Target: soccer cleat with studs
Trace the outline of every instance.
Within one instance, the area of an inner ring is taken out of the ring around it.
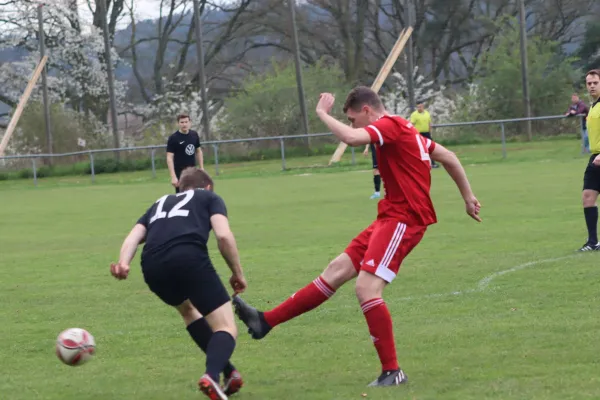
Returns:
[[[237,371],[234,370],[228,377],[224,379],[223,391],[227,396],[231,396],[231,395],[236,393],[240,390],[243,385],[243,380],[241,374]]]
[[[401,369],[397,369],[399,370],[385,371],[374,381],[367,386],[372,387],[376,387],[397,386],[406,383],[408,379],[405,373]]]
[[[246,303],[237,295],[233,297],[232,302],[235,308],[235,312],[242,321],[248,327],[248,331],[254,339],[261,339],[267,335],[272,329],[265,320],[263,313],[252,307]]]
[[[219,385],[207,374],[204,374],[200,379],[198,383],[200,391],[204,393],[210,400],[228,400],[228,398]]]

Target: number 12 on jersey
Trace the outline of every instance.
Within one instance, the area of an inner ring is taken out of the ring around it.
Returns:
[[[170,195],[165,195],[158,200],[157,201],[158,205],[155,212],[154,216],[150,219],[149,224],[151,224],[157,220],[164,218],[183,217],[187,217],[189,214],[189,210],[182,209],[193,197],[195,192],[194,190],[190,190],[183,193],[176,194],[177,198],[178,197],[185,195],[183,199],[174,205],[172,209],[168,213],[163,210],[164,204],[167,199]]]

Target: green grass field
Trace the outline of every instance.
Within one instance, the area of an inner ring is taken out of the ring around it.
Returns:
[[[579,197],[586,156],[579,155],[578,141],[511,144],[508,160],[499,161],[499,145],[459,147],[454,150],[463,158],[477,196],[483,205],[481,225],[466,216],[459,193],[443,170],[433,170],[433,196],[439,219],[405,263],[395,282],[384,293],[394,319],[399,359],[410,381],[406,386],[382,389],[365,388],[380,373],[378,360],[351,285],[345,287],[319,309],[281,326],[262,341],[251,340],[239,322],[240,337],[233,361],[242,373],[247,384],[235,399],[331,400],[366,399],[599,399],[600,393],[598,332],[599,328],[598,254],[576,254],[586,235]],[[199,399],[196,382],[204,370],[204,356],[193,344],[176,312],[165,306],[145,288],[137,257],[129,280],[120,282],[109,276],[109,263],[117,258],[122,239],[147,207],[170,188],[163,170],[154,181],[147,172],[98,176],[97,184],[90,186],[88,176],[43,179],[35,189],[31,180],[0,182],[0,263],[3,271],[0,280],[0,325],[2,369],[0,376],[0,398],[15,400],[51,399],[144,400]],[[260,308],[272,307],[312,280],[376,214],[376,203],[368,198],[372,190],[371,174],[361,156],[361,165],[320,170],[300,169],[279,173],[276,161],[223,167],[215,189],[226,199],[249,285],[244,298]],[[97,339],[97,357],[78,369],[60,364],[53,351],[56,335],[67,327],[86,327]],[[230,276],[211,238],[212,258],[225,281]],[[288,166],[304,167],[324,160],[298,160]]]

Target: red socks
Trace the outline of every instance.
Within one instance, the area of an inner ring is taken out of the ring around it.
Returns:
[[[366,319],[371,337],[373,341],[382,365],[382,371],[387,371],[399,369],[394,339],[391,316],[383,299],[379,298],[375,298],[364,302],[361,307]]]
[[[298,291],[285,301],[275,308],[269,311],[264,312],[264,317],[267,323],[272,327],[278,325],[296,317],[317,307],[330,298],[336,291],[320,276],[311,283]]]
[[[366,319],[370,334],[382,365],[382,371],[399,370],[396,352],[391,316],[383,299],[376,298],[362,303],[361,307]],[[317,279],[298,291],[274,309],[264,312],[265,320],[272,328],[311,310],[319,306],[335,294],[335,290],[320,276]]]

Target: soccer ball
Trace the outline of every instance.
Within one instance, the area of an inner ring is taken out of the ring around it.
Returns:
[[[58,358],[65,364],[71,366],[78,366],[83,364],[92,359],[92,358],[95,353],[95,339],[89,332],[84,329],[78,328],[71,328],[59,333],[56,344],[56,353]]]

